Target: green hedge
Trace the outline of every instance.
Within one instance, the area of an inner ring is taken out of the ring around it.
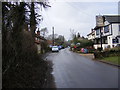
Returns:
[[[102,51],[103,52],[97,51],[95,51],[94,54],[95,58],[102,58],[112,56],[119,56],[120,54],[120,48],[115,47],[115,48],[110,49]]]
[[[24,32],[18,33],[20,34],[15,36],[17,37],[13,38],[10,32],[6,38],[6,42],[3,42],[2,53],[2,84],[2,88],[35,88],[40,88],[44,85],[46,76],[46,73],[48,69],[48,63],[42,59],[40,55],[37,52],[37,47],[34,42],[34,39],[32,37],[30,32],[22,31]],[[3,39],[5,38],[4,36]]]

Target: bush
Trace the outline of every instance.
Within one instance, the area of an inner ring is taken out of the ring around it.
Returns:
[[[79,46],[80,48],[84,48],[88,47],[93,46],[94,43],[92,41],[85,39],[79,41],[80,45]]]
[[[96,58],[100,58],[112,56],[119,56],[120,54],[120,48],[115,48],[117,47],[111,49],[107,49],[107,50],[101,52],[99,51],[94,52],[95,59]]]
[[[88,51],[88,53],[93,53],[97,50],[92,47],[87,47]]]
[[[97,48],[98,51],[102,51],[104,49],[100,47]]]
[[[2,64],[3,62],[2,69],[3,67],[2,74],[2,87],[5,88],[34,88],[32,87],[39,88],[43,86],[46,75],[47,67],[47,63],[43,60],[41,58],[38,54],[37,52],[37,48],[35,44],[34,45],[34,40],[30,32],[22,31],[24,32],[20,32],[19,35],[17,33],[16,37],[14,37],[10,34],[12,33],[8,33],[6,41],[8,42],[6,43],[4,43],[3,46],[2,53],[3,51]]]

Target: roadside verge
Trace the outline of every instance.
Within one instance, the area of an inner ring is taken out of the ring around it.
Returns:
[[[114,64],[113,63],[102,60],[97,60],[100,62],[104,63],[115,66],[120,67],[120,65]]]
[[[94,54],[80,54],[80,55],[90,59],[93,60],[94,60],[104,63],[114,66],[120,67],[120,65],[115,64],[104,60],[96,59],[94,58]]]

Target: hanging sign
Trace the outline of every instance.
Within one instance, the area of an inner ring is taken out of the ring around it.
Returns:
[[[104,26],[104,23],[103,16],[99,15],[100,16],[96,16],[96,26],[100,27]]]

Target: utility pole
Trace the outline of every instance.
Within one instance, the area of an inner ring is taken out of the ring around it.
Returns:
[[[101,27],[100,28],[100,38],[101,50],[102,52],[102,38]]]
[[[53,33],[53,47],[54,45],[54,27],[52,27]]]

